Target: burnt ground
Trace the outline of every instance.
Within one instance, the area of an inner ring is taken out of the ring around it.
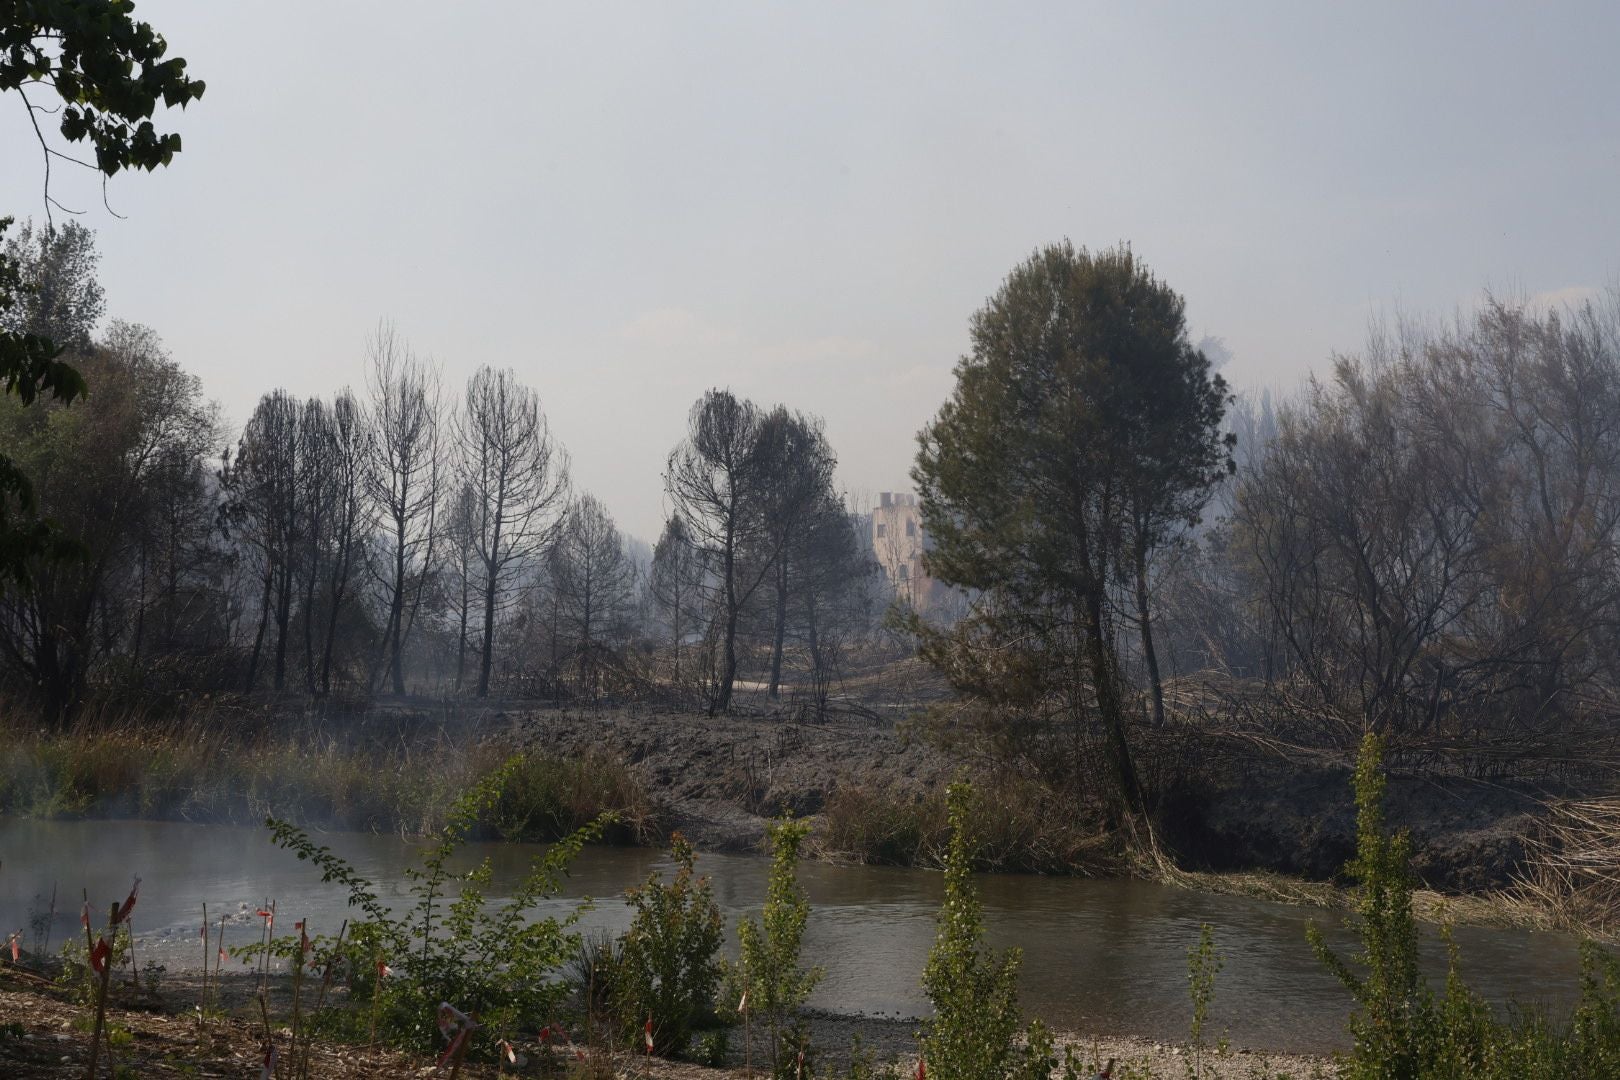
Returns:
[[[813,818],[845,784],[906,798],[938,787],[958,773],[961,761],[909,734],[908,718],[950,695],[942,681],[916,658],[872,665],[839,685],[829,715],[817,720],[789,688],[782,702],[770,702],[756,684],[740,683],[735,714],[711,717],[697,711],[647,706],[574,706],[525,701],[492,702],[483,708],[399,701],[370,708],[363,722],[374,734],[457,723],[472,736],[568,756],[605,751],[628,762],[663,812],[663,819],[703,849],[727,852],[759,851],[769,819],[784,813]],[[1351,785],[1351,754],[1291,753],[1245,738],[1179,729],[1156,752],[1144,730],[1138,761],[1146,771],[1185,777],[1163,806],[1160,832],[1184,870],[1267,871],[1319,881],[1335,881],[1355,850],[1355,819]],[[1509,886],[1520,868],[1547,799],[1611,793],[1609,781],[1564,782],[1486,781],[1406,767],[1391,775],[1387,808],[1389,825],[1410,830],[1415,846],[1414,868],[1427,888],[1446,893],[1481,893]],[[1167,772],[1146,762],[1157,752],[1180,756]]]
[[[605,748],[631,765],[667,812],[669,821],[700,848],[743,853],[759,849],[768,820],[786,813],[802,818],[818,814],[839,785],[922,791],[951,777],[952,763],[937,750],[901,735],[894,718],[843,713],[815,723],[795,718],[792,714],[715,716],[689,713],[556,708],[502,713],[493,718],[496,732],[504,725],[517,745],[570,756]]]

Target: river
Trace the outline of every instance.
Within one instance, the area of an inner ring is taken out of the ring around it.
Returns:
[[[1025,1011],[1059,1029],[1183,1041],[1189,1020],[1186,956],[1203,923],[1211,924],[1225,965],[1218,978],[1210,1030],[1228,1032],[1234,1045],[1274,1051],[1320,1052],[1343,1047],[1347,994],[1314,958],[1304,936],[1311,919],[1327,921],[1332,942],[1349,951],[1354,943],[1331,913],[1241,897],[1216,895],[1133,881],[998,875],[978,879],[991,943],[1024,949],[1020,986]],[[198,933],[203,901],[214,918],[274,897],[283,927],[306,916],[315,931],[333,933],[347,914],[340,889],[321,883],[316,869],[270,844],[266,829],[127,821],[69,822],[0,818],[0,927],[7,935],[46,909],[54,882],[59,892],[53,941],[75,931],[83,888],[98,912],[125,895],[135,874],[143,879],[135,920],[137,959],[179,970],[199,967],[204,953]],[[827,972],[811,1004],[834,1011],[919,1017],[928,1011],[919,986],[942,890],[941,876],[926,871],[806,863],[800,875],[812,905],[804,955]],[[1578,954],[1574,941],[1561,935],[1462,927],[1456,933],[1469,983],[1492,1000],[1566,1009],[1576,989]],[[630,921],[622,890],[671,865],[666,855],[648,849],[587,848],[576,862],[562,896],[544,903],[546,914],[570,911],[584,896],[596,899],[581,925],[622,930]],[[396,902],[408,901],[402,869],[414,859],[414,846],[393,837],[342,833],[320,837]],[[766,861],[761,858],[704,854],[698,861],[731,928],[764,900]],[[480,842],[461,849],[458,866],[492,859],[495,898],[521,877],[539,846]],[[230,927],[226,944],[243,944],[256,933],[251,921]],[[1437,974],[1444,958],[1437,941],[1427,940],[1428,959]]]

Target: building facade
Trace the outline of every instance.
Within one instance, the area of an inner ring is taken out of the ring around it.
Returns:
[[[870,516],[870,540],[874,557],[883,570],[898,601],[920,612],[928,610],[935,602],[939,587],[924,571],[923,562],[926,540],[916,496],[910,493],[882,492]]]

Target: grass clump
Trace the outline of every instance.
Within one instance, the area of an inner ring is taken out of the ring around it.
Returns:
[[[242,824],[256,823],[268,816],[322,828],[432,836],[446,825],[461,794],[506,769],[501,794],[468,829],[473,837],[547,842],[569,836],[605,814],[614,815],[601,839],[611,843],[652,843],[663,835],[663,816],[642,783],[622,761],[598,750],[570,759],[533,751],[515,752],[495,741],[460,746],[443,731],[358,739],[342,731],[296,722],[285,726],[206,710],[165,721],[131,714],[90,715],[64,730],[40,730],[12,719],[0,727],[11,751],[0,762],[0,813],[49,818],[132,818]]]

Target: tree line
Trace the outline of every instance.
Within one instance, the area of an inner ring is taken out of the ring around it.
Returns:
[[[0,596],[0,663],[13,686],[37,693],[51,716],[67,715],[97,687],[130,694],[264,690],[307,693],[508,692],[590,699],[630,693],[673,695],[718,711],[732,706],[740,672],[758,676],[773,699],[790,679],[822,709],[848,640],[872,630],[881,605],[876,565],[834,484],[835,457],[817,418],[711,390],[692,407],[688,435],[668,456],[664,477],[672,513],[650,552],[624,536],[601,501],[573,485],[567,451],[551,432],[538,393],[513,371],[482,367],[452,392],[438,369],[385,323],[368,339],[362,388],[306,399],[279,388],[264,395],[235,439],[195,377],[171,358],[151,329],[117,321],[98,332],[104,308],[92,232],[72,222],[50,229],[27,224],[6,243],[5,255],[26,284],[25,302],[3,315],[6,330],[50,337],[92,389],[81,402],[0,402],[0,445],[35,486],[38,515],[68,547],[28,556],[26,576]]]

